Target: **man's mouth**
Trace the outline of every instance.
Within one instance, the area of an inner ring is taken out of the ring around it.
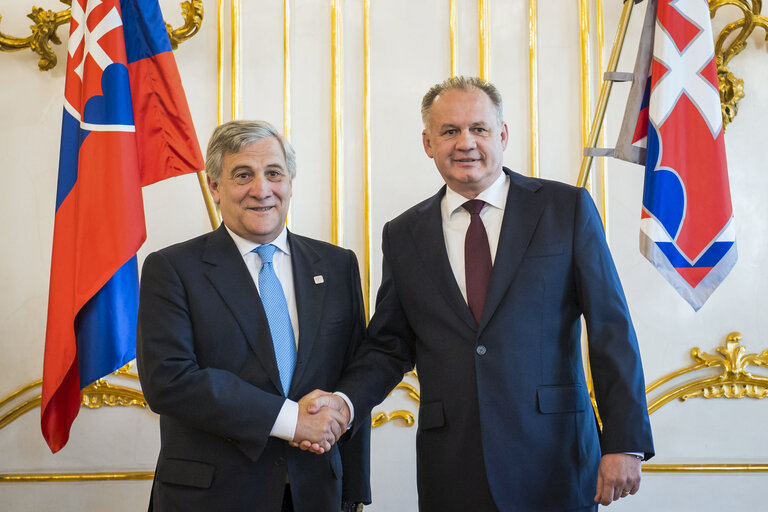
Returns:
[[[265,206],[263,207],[250,207],[249,209],[259,212],[264,212],[268,211],[273,208],[275,207],[273,206]]]

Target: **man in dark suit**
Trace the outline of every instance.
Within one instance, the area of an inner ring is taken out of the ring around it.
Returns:
[[[151,409],[160,414],[161,444],[150,505],[159,511],[259,511],[334,512],[370,502],[369,469],[369,422],[362,422],[354,436],[342,436],[348,423],[337,411],[326,407],[321,415],[309,415],[303,402],[294,401],[316,388],[333,389],[364,335],[364,314],[358,266],[353,252],[288,232],[285,226],[295,172],[295,154],[289,143],[268,123],[257,121],[233,121],[217,127],[212,136],[205,161],[213,200],[220,206],[223,225],[213,232],[150,254],[143,265],[139,309],[138,364],[142,387]],[[311,439],[322,453],[319,457],[288,445],[295,439]]]
[[[654,455],[639,352],[627,306],[595,206],[586,190],[551,181],[524,177],[501,166],[509,132],[503,120],[501,97],[494,86],[479,79],[458,77],[434,86],[422,102],[423,146],[447,184],[438,193],[386,224],[383,231],[383,274],[375,311],[363,349],[335,389],[347,396],[347,404],[332,396],[328,401],[359,425],[368,421],[367,412],[416,364],[422,389],[417,438],[417,474],[420,510],[432,512],[471,511],[590,511],[639,490],[641,459]],[[602,428],[600,433],[586,386],[581,357],[580,328],[582,314],[589,334],[589,356]]]

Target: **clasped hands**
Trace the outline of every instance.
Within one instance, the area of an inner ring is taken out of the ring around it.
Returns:
[[[319,454],[329,451],[332,447],[346,431],[350,420],[350,411],[346,403],[340,396],[320,390],[314,390],[299,400],[299,416],[293,440],[290,444],[303,450]]]

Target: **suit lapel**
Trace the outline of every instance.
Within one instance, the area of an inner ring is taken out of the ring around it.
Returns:
[[[495,260],[478,331],[479,335],[494,314],[507,290],[510,286],[532,237],[544,207],[543,201],[537,199],[535,193],[541,186],[538,182],[525,179],[504,168],[504,172],[510,177],[510,183]]]
[[[414,244],[417,253],[422,261],[424,270],[429,274],[431,282],[437,286],[442,296],[458,316],[474,330],[476,327],[476,323],[462,295],[456,280],[447,255],[443,232],[441,210],[441,200],[445,193],[445,185],[437,194],[423,204],[417,212],[416,220],[411,226]]]
[[[294,284],[299,326],[299,337],[297,363],[290,387],[295,388],[300,384],[301,378],[311,358],[311,353],[317,334],[322,316],[326,286],[324,282],[316,283],[315,276],[324,276],[324,268],[321,257],[300,237],[296,236],[289,232],[288,239],[291,250],[291,255],[294,279]]]
[[[213,265],[205,274],[231,311],[242,330],[249,345],[268,373],[270,379],[278,390],[282,390],[267,319],[257,289],[241,255],[240,255],[234,242],[222,225],[211,236],[202,258],[204,262]]]

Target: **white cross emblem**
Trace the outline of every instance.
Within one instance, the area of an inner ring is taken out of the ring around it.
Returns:
[[[71,19],[77,21],[77,26],[70,36],[68,44],[69,57],[73,57],[80,45],[84,41],[84,52],[81,60],[73,71],[82,79],[85,57],[89,54],[103,71],[113,61],[98,43],[102,37],[114,29],[122,25],[122,20],[117,10],[114,6],[98,23],[92,31],[88,29],[86,22],[94,8],[102,4],[102,0],[92,0],[87,3],[86,11],[84,13],[79,2],[74,0],[71,7]]]
[[[699,34],[680,52],[671,36],[657,20],[654,44],[654,58],[660,61],[669,71],[655,84],[649,111],[650,119],[656,127],[662,125],[674,108],[680,96],[686,94],[699,111],[707,124],[714,138],[718,136],[722,126],[722,119],[719,92],[710,82],[700,75],[701,71],[710,63],[714,56],[714,47],[711,35],[711,25],[708,5],[705,0],[675,0],[669,4],[688,20],[700,29]]]

